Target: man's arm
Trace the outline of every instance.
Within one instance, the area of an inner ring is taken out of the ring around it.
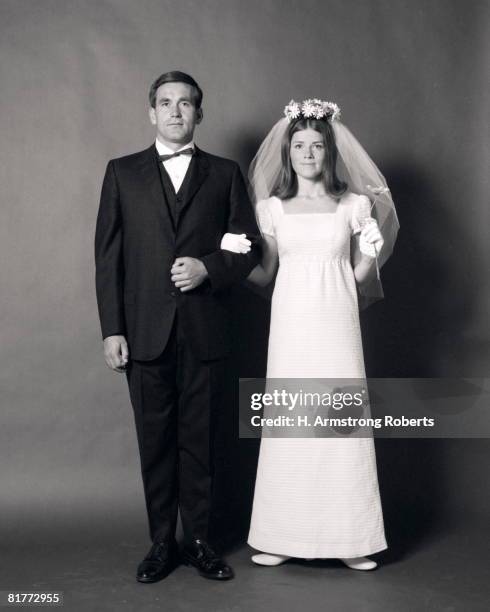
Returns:
[[[96,226],[95,243],[96,291],[102,335],[105,338],[118,335],[122,336],[126,335],[123,301],[123,292],[124,270],[122,248],[122,220],[120,208],[119,192],[112,160],[107,167],[103,183]]]
[[[220,249],[201,258],[206,269],[211,286],[215,290],[226,288],[245,279],[254,267],[259,263],[261,255],[261,236],[257,225],[253,208],[250,202],[244,180],[237,163],[234,170],[230,192],[230,213],[226,232],[237,234],[246,233],[247,237],[251,242],[251,250],[245,254],[240,254]]]

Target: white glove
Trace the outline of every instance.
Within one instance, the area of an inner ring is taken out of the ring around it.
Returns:
[[[223,250],[227,250],[236,253],[244,254],[249,252],[251,248],[251,241],[246,238],[246,234],[241,234],[225,233],[221,241],[220,248]]]
[[[384,243],[384,241],[378,226],[377,222],[374,218],[370,218],[365,221],[364,226],[360,234],[360,238],[359,247],[361,252],[366,255],[373,258],[379,255]]]

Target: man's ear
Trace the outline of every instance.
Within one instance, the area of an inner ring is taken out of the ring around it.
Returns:
[[[200,124],[203,119],[203,112],[202,108],[200,108],[196,110],[196,124]]]
[[[155,108],[151,107],[149,109],[149,114],[150,122],[153,124],[151,125],[156,125],[157,123],[156,113]]]

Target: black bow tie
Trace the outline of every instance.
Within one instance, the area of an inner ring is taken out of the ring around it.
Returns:
[[[178,151],[174,153],[170,154],[159,155],[159,160],[163,162],[175,157],[177,157],[181,155],[189,155],[189,156],[193,155],[194,151],[193,147],[188,147],[188,148]]]

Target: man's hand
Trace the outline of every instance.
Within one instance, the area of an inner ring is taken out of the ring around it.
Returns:
[[[128,361],[129,355],[127,342],[125,337],[121,335],[115,335],[113,336],[109,336],[104,339],[104,355],[106,363],[111,369],[117,372],[124,372]]]
[[[205,266],[201,260],[190,257],[179,257],[174,262],[171,269],[171,279],[177,288],[179,288],[182,293],[193,289],[200,285],[207,277],[208,273]]]

